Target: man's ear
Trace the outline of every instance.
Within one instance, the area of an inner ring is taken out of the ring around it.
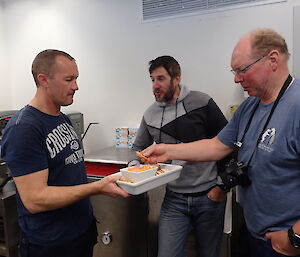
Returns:
[[[272,50],[269,55],[269,61],[270,59],[271,66],[274,71],[274,69],[276,70],[278,66],[280,54],[279,54],[278,50]]]
[[[179,85],[181,80],[181,76],[176,76],[174,79],[175,83],[178,85]]]
[[[37,79],[40,86],[47,87],[48,85],[48,76],[45,74],[41,74],[43,73],[39,74],[38,73]]]

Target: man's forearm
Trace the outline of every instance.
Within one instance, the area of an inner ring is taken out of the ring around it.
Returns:
[[[36,213],[46,211],[57,209],[65,207],[92,195],[99,194],[104,194],[112,196],[120,195],[126,197],[129,195],[125,192],[115,184],[116,178],[112,175],[104,178],[95,182],[84,184],[72,186],[46,186],[26,194],[27,193],[20,193],[21,199],[26,208],[32,213]]]
[[[222,159],[233,151],[233,149],[228,147],[223,144],[216,138],[210,139],[205,139],[189,143],[184,144],[172,145],[167,145],[167,150],[168,156],[170,160],[174,160],[197,161],[216,161]]]
[[[88,183],[90,184],[85,184],[73,186],[48,186],[37,192],[33,195],[27,195],[23,196],[20,194],[22,202],[29,212],[33,213],[37,213],[61,208],[72,204],[91,195],[96,194],[95,183]]]

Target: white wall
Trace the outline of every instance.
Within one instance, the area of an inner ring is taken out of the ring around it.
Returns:
[[[294,12],[293,31],[293,57],[294,55],[293,64],[293,72],[295,76],[300,77],[300,5],[294,7]]]
[[[0,110],[4,110],[5,109],[7,110],[12,108],[12,103],[11,84],[9,78],[8,69],[8,65],[7,50],[5,38],[5,29],[4,10],[2,5],[0,1],[0,76],[1,80],[0,85]]]
[[[114,128],[120,126],[138,126],[144,111],[153,101],[147,63],[158,56],[167,54],[175,57],[182,66],[182,81],[192,89],[200,90],[211,95],[226,114],[229,105],[239,103],[243,98],[243,93],[239,87],[233,83],[233,76],[230,72],[230,58],[232,49],[240,37],[249,31],[258,27],[269,27],[275,29],[285,37],[291,51],[293,39],[293,6],[300,1],[291,0],[287,2],[215,13],[148,23],[141,23],[141,0],[12,0],[5,5],[3,16],[6,26],[5,34],[7,55],[10,75],[7,81],[12,91],[12,108],[19,108],[25,105],[34,94],[35,88],[30,71],[31,62],[38,52],[47,48],[56,48],[66,51],[75,57],[79,66],[80,76],[78,81],[80,89],[76,94],[74,104],[67,109],[84,112],[86,127],[90,121],[101,123],[91,128],[84,141],[85,147],[88,152],[114,144]]]

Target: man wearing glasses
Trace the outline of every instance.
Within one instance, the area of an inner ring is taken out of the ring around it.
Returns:
[[[177,145],[169,145],[159,144],[148,148],[141,152],[152,162],[162,162],[167,160],[178,159],[190,161],[216,161],[231,153],[235,156],[225,173],[221,176],[220,187],[226,191],[235,185],[239,185],[241,201],[249,234],[249,243],[252,257],[300,256],[300,130],[300,80],[295,79],[289,74],[288,65],[289,53],[285,40],[276,32],[270,29],[259,29],[250,33],[241,39],[233,50],[231,65],[235,83],[239,83],[250,96],[241,105],[225,128],[215,138]]]

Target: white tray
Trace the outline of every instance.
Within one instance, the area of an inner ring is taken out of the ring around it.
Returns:
[[[178,178],[182,169],[182,166],[176,165],[164,164],[160,164],[161,168],[167,170],[166,172],[135,183],[132,183],[123,181],[119,181],[119,180],[116,182],[122,189],[130,194],[137,195],[145,192],[162,185],[174,180]]]

